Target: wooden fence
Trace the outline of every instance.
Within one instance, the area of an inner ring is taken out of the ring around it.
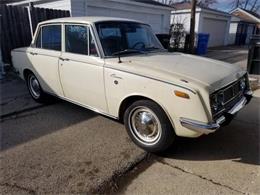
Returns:
[[[69,11],[40,8],[31,7],[30,10],[32,29],[31,29],[28,9],[27,7],[11,6],[1,5],[0,10],[1,21],[0,22],[0,37],[1,45],[2,59],[4,63],[11,64],[11,50],[15,48],[29,46],[32,40],[31,31],[34,32],[36,28],[38,23],[42,21],[55,18],[67,17],[71,16]]]

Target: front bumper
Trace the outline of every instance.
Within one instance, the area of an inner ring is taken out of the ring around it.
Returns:
[[[216,122],[210,123],[206,123],[190,119],[186,118],[180,118],[180,122],[182,126],[187,128],[191,130],[199,133],[206,134],[212,133],[214,132],[222,126],[222,125],[227,124],[231,121],[236,113],[242,109],[245,105],[249,103],[252,97],[252,91],[249,91],[245,93],[245,94],[230,110],[226,112],[215,121]]]

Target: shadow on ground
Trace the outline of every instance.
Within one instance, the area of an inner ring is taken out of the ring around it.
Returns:
[[[36,139],[42,136],[53,133],[59,130],[87,120],[96,116],[97,115],[93,112],[83,108],[64,101],[60,101],[57,103],[52,105],[26,112],[6,118],[1,121],[1,125],[0,132],[1,137],[0,141],[1,145],[0,150],[2,151],[23,143],[27,142],[31,140]]]

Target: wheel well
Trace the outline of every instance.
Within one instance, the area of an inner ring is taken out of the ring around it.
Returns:
[[[126,97],[128,98],[124,99],[120,106],[119,113],[119,120],[122,121],[123,121],[124,114],[127,108],[132,104],[137,101],[142,100],[149,100],[153,101],[152,99],[142,96],[129,96],[131,97]]]
[[[31,73],[32,73],[32,71],[28,69],[25,69],[23,72],[24,79],[26,80],[28,74]]]

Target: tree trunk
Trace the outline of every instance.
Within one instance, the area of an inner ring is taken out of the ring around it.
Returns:
[[[190,28],[190,41],[189,43],[190,51],[188,52],[192,53],[194,52],[194,48],[195,36],[195,22],[196,6],[197,0],[192,0],[191,5],[192,5],[191,12]]]
[[[251,8],[251,11],[253,11],[256,5],[257,1],[258,0],[255,0],[254,3]]]
[[[249,0],[246,0],[245,4],[244,9],[246,9],[248,4]]]

